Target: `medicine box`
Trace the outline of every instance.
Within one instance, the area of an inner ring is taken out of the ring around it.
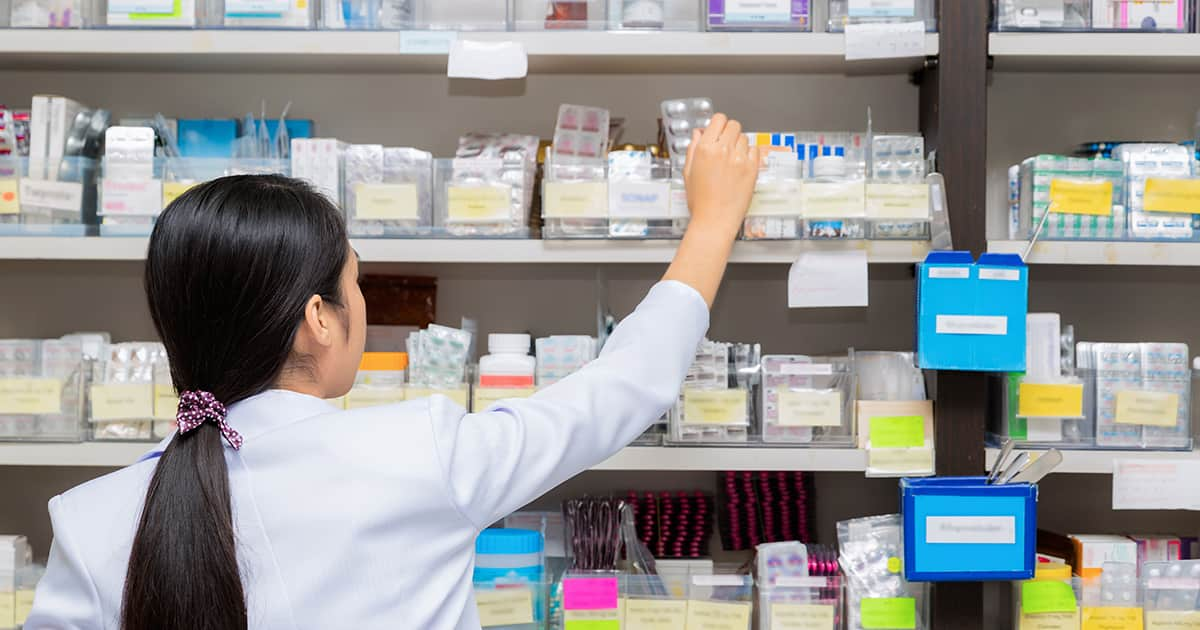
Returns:
[[[1068,535],[1075,551],[1072,567],[1076,575],[1085,578],[1095,577],[1101,575],[1103,565],[1108,562],[1129,563],[1137,563],[1137,543],[1123,536],[1109,535]]]
[[[971,371],[1023,371],[1025,367],[1025,322],[1027,314],[1028,270],[1019,256],[1008,254],[983,254],[976,263],[969,252],[931,252],[918,269],[917,347],[920,368]]]
[[[906,479],[901,480],[901,507],[904,536],[904,577],[910,581],[986,581],[1031,579],[1034,575],[1035,565],[1037,487],[1029,484],[987,485],[985,477],[953,477],[948,478]]]

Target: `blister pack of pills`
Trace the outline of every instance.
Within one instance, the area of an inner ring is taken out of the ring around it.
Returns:
[[[1148,562],[1143,565],[1142,572],[1144,591],[1144,606],[1148,614],[1154,614],[1150,611],[1200,611],[1200,560],[1178,560],[1165,562]]]
[[[1127,179],[1127,205],[1129,212],[1129,232],[1133,238],[1167,239],[1191,239],[1200,227],[1200,214],[1183,214],[1145,211],[1145,195],[1148,181],[1152,179],[1177,179],[1190,178],[1193,173],[1193,152],[1189,147],[1173,144],[1122,144],[1114,150],[1113,157],[1123,162]]]
[[[466,382],[466,367],[468,362],[472,335],[467,331],[431,324],[428,328],[410,334],[407,344],[410,364],[410,382],[415,385],[434,388],[451,388],[459,386]]]
[[[157,364],[167,361],[165,348],[160,343],[146,342],[129,342],[108,345],[104,354],[96,364],[93,372],[90,420],[93,440],[133,441],[153,439],[153,389]],[[123,386],[127,385],[140,386],[123,393],[112,393],[120,390],[109,390],[108,386]]]
[[[554,163],[561,166],[578,163],[591,164],[603,164],[607,153],[610,115],[607,109],[565,104],[560,106],[556,123],[553,148]]]
[[[537,339],[535,343],[537,362],[536,374],[538,387],[543,387],[554,383],[577,371],[596,357],[596,341],[594,337],[584,336],[561,335]]]
[[[704,97],[693,97],[689,98],[666,100],[661,103],[662,124],[666,135],[667,147],[672,163],[681,164],[685,161],[694,131],[707,129],[715,112],[711,99]]]

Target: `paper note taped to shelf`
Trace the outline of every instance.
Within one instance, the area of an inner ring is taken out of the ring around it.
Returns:
[[[899,23],[881,23],[847,24],[845,28],[845,60],[860,60],[923,57],[926,53],[925,48],[926,27],[923,20]]]
[[[90,397],[91,401],[91,420],[96,421],[129,420],[141,420],[154,418],[154,388],[152,384],[128,383],[115,383],[117,384],[92,385]]]
[[[945,315],[936,315],[936,334],[986,335],[995,336],[1002,336],[1007,334],[1008,319],[1004,316]]]
[[[451,51],[452,43],[457,40],[458,31],[403,31],[399,33],[400,52],[404,54],[423,55],[446,55]]]
[[[0,215],[10,215],[19,214],[20,210],[19,197],[19,181],[16,179],[0,179]]]
[[[357,183],[354,188],[354,204],[353,219],[370,220],[419,220],[418,190],[416,184],[408,183],[387,184],[381,183]]]
[[[685,388],[683,392],[684,421],[690,424],[744,425],[748,423],[747,399],[747,391],[742,389],[708,390]]]
[[[447,69],[449,78],[496,80],[524,78],[528,73],[528,57],[523,43],[510,41],[486,42],[457,39],[450,46]]]
[[[1200,611],[1154,610],[1146,610],[1145,615],[1145,630],[1200,630]]]
[[[863,307],[868,305],[869,282],[867,251],[858,249],[803,252],[790,269],[788,279],[788,308]]]
[[[1117,391],[1116,399],[1115,422],[1119,424],[1130,424],[1163,427],[1176,427],[1179,421],[1179,395],[1175,393],[1133,390]]]
[[[609,215],[608,184],[604,182],[545,182],[543,192],[542,209],[544,218],[603,218]]]
[[[1113,462],[1112,493],[1112,510],[1200,510],[1200,485],[1194,481],[1200,477],[1200,460],[1184,460],[1118,459]]]
[[[1084,416],[1083,407],[1083,384],[1056,384],[1020,383],[1018,393],[1019,400],[1017,416],[1027,418],[1080,418]]]
[[[62,413],[62,397],[63,381],[52,378],[0,378],[0,415],[42,415]]]
[[[1021,583],[1021,611],[1025,614],[1066,613],[1076,613],[1078,608],[1076,596],[1071,583],[1053,580],[1027,581]]]
[[[833,605],[809,604],[788,604],[779,603],[770,605],[770,630],[833,630],[835,626],[835,611]]]
[[[413,400],[430,397],[436,394],[444,396],[465,409],[468,405],[468,392],[465,386],[459,389],[442,389],[415,387],[410,387],[406,388],[405,397],[406,400]]]
[[[475,596],[479,619],[481,627],[490,627],[529,624],[534,622],[532,590],[524,587],[512,588],[498,588],[492,589],[480,589],[475,591]]]
[[[1115,607],[1103,606],[1101,607],[1083,607],[1081,614],[1081,630],[1144,630],[1143,611],[1142,607]]]
[[[860,622],[863,630],[916,630],[916,603],[914,598],[862,598],[860,606]]]
[[[716,630],[744,630],[749,627],[751,611],[751,604],[747,602],[720,602],[697,600],[692,600],[688,602],[685,627],[691,629]]]
[[[24,178],[20,179],[19,197],[23,206],[70,212],[78,212],[82,210],[83,194],[83,187],[81,183],[30,179]]]
[[[500,388],[478,387],[474,390],[472,409],[477,412],[485,410],[502,400],[527,398],[531,396],[536,392],[536,388]]]
[[[1113,210],[1112,181],[1078,181],[1062,179],[1052,179],[1050,184],[1049,203],[1049,210],[1054,213],[1103,216],[1110,216]]]
[[[162,207],[165,209],[168,205],[185,192],[191,188],[197,185],[197,182],[162,182]]]
[[[1015,517],[1009,516],[929,516],[925,518],[927,544],[997,544],[1008,545],[1015,544],[1016,534],[1016,526]]]
[[[672,630],[685,627],[687,605],[686,601],[674,600],[628,599],[626,603],[623,630]]]
[[[838,426],[842,425],[843,407],[842,391],[838,390],[785,390],[779,392],[778,408],[779,414],[779,425],[784,426]]]
[[[345,397],[345,409],[350,410],[398,403],[405,401],[405,391],[397,387],[378,387],[356,386]]]
[[[923,184],[869,183],[866,187],[866,213],[868,218],[920,220],[930,218],[930,204],[929,185]]]
[[[1146,182],[1143,203],[1143,207],[1146,212],[1154,212],[1200,214],[1200,179],[1171,179],[1149,178]]]
[[[447,191],[447,212],[449,221],[457,223],[490,223],[509,220],[513,211],[512,200],[512,188],[505,186],[448,186]]]

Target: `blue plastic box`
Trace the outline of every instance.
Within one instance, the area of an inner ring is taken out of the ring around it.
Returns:
[[[987,485],[985,477],[901,479],[901,507],[904,542],[904,575],[907,580],[919,582],[969,581],[1004,581],[1033,579],[1035,568],[1037,486],[1027,484]]]
[[[1001,372],[1021,372],[1025,370],[1026,317],[1028,309],[1028,269],[1019,256],[1011,254],[983,254],[976,263],[969,252],[932,252],[918,268],[917,341],[919,365],[924,369]]]

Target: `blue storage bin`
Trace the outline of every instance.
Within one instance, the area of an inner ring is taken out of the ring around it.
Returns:
[[[1019,256],[1008,254],[983,254],[976,263],[970,252],[932,252],[918,268],[917,344],[919,364],[922,369],[977,371],[1020,372],[1025,370],[1025,322],[1028,309],[1028,270]]]
[[[1035,567],[1037,486],[1029,484],[987,485],[985,477],[901,479],[901,506],[904,541],[904,575],[908,581],[1003,581],[1033,579]]]

